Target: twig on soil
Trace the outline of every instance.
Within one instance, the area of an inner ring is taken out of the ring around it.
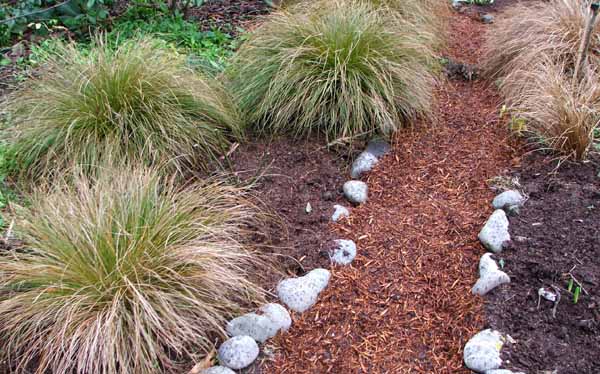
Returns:
[[[552,310],[552,317],[555,318],[556,318],[556,311],[559,303],[561,299],[561,295],[560,290],[559,288],[553,285],[551,286],[556,292],[557,297],[553,307]]]

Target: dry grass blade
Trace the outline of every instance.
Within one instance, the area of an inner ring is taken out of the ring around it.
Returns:
[[[4,343],[0,358],[12,364],[12,372],[25,373],[34,366],[38,373],[121,374],[182,373],[187,362],[199,360],[212,349],[213,340],[224,333],[222,327],[227,319],[263,298],[263,291],[249,280],[249,269],[259,269],[262,263],[241,241],[244,228],[256,219],[256,211],[246,199],[244,191],[215,181],[182,189],[147,170],[127,170],[120,172],[105,172],[97,181],[81,176],[74,183],[58,184],[50,194],[33,194],[30,208],[20,208],[18,234],[25,244],[22,248],[1,253],[0,261],[0,339]]]

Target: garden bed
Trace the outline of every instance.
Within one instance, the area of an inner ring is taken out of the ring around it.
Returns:
[[[253,193],[275,218],[265,234],[274,253],[279,256],[278,264],[283,265],[283,270],[293,275],[301,275],[314,268],[328,267],[330,261],[326,250],[328,242],[336,238],[328,228],[334,205],[344,200],[340,188],[344,181],[345,158],[328,150],[324,141],[317,139],[309,139],[305,141],[293,141],[288,138],[280,138],[273,140],[251,139],[232,154],[233,169],[240,180],[251,181],[257,177]],[[266,288],[272,288],[278,279],[273,278]],[[307,212],[307,204],[310,204],[311,212]]]
[[[505,270],[512,280],[510,284],[500,287],[487,298],[488,321],[491,327],[510,335],[518,342],[505,352],[505,358],[511,362],[509,367],[531,373],[542,372],[568,374],[596,373],[600,368],[600,276],[598,272],[600,268],[600,160],[597,156],[584,164],[567,162],[559,167],[553,157],[534,153],[524,159],[515,174],[529,198],[519,215],[510,218],[512,243],[508,250],[497,256],[505,261]],[[538,290],[541,286],[552,291],[552,286],[559,287],[562,296],[556,311],[556,317],[551,316],[553,304],[543,299],[538,310]],[[579,281],[587,292],[582,292],[577,304],[573,303],[573,295],[567,291],[569,272]]]

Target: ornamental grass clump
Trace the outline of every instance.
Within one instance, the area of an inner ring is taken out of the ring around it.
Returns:
[[[520,121],[525,121],[525,131],[544,148],[554,151],[564,156],[578,160],[585,159],[594,142],[594,134],[600,123],[600,72],[589,67],[580,81],[574,81],[570,75],[564,72],[569,69],[563,64],[557,64],[541,55],[540,62],[531,67],[513,72],[504,79],[501,88],[506,97],[515,118]]]
[[[182,373],[189,362],[200,359],[211,350],[215,337],[222,335],[226,320],[263,299],[263,291],[249,280],[250,272],[260,269],[263,262],[242,244],[245,228],[260,221],[252,204],[246,199],[244,191],[216,181],[180,188],[150,170],[124,170],[120,172],[106,170],[97,181],[79,176],[74,182],[56,184],[50,193],[32,193],[29,208],[19,208],[16,231],[23,244],[19,248],[0,252],[0,360],[11,365],[13,372],[101,374]]]
[[[595,23],[586,57],[583,61],[581,74],[574,76],[581,42],[590,13],[588,0],[553,0],[543,4],[517,5],[506,12],[493,31],[488,33],[484,58],[484,69],[489,76],[497,78],[501,90],[513,114],[513,120],[523,124],[527,134],[545,148],[550,149],[563,156],[580,160],[586,158],[594,142],[594,132],[600,118],[599,82],[600,74],[600,23]]]
[[[231,139],[242,134],[241,120],[233,101],[218,82],[199,76],[186,66],[184,56],[178,55],[159,42],[151,39],[139,39],[126,42],[115,50],[99,39],[91,52],[82,52],[73,45],[62,45],[51,55],[39,77],[32,79],[8,101],[6,108],[11,126],[4,132],[11,144],[9,152],[14,162],[12,173],[33,179],[44,177],[74,166],[95,165],[99,159],[135,159],[146,165],[160,165],[167,171],[183,170],[187,167],[207,168],[211,161],[225,152]]]
[[[541,56],[548,56],[554,64],[566,64],[566,69],[573,69],[575,64],[580,43],[585,27],[589,12],[589,2],[584,0],[552,0],[546,3],[517,5],[505,11],[503,16],[496,21],[496,26],[493,31],[488,33],[483,57],[484,68],[488,75],[495,77],[501,77],[515,70],[523,70],[534,65]],[[589,63],[596,68],[600,67],[600,24],[597,21],[591,38],[588,56]]]
[[[429,70],[432,52],[415,31],[416,27],[408,21],[393,15],[387,8],[377,7],[361,2],[329,2],[325,1],[305,12],[298,8],[291,12],[282,11],[273,15],[244,43],[230,67],[229,73],[232,78],[232,88],[243,110],[260,133],[291,133],[298,136],[314,133],[325,133],[329,140],[354,138],[372,133],[388,135],[419,117],[430,115],[431,90],[434,79]]]

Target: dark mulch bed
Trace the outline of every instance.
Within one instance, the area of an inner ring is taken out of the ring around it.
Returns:
[[[556,171],[557,162],[538,154],[534,154],[525,159],[522,166],[516,174],[529,198],[520,215],[510,218],[513,242],[508,250],[497,256],[504,259],[506,272],[510,275],[512,283],[495,290],[488,298],[487,311],[491,327],[511,335],[518,343],[504,352],[512,367],[531,373],[595,374],[600,373],[600,157],[584,164],[564,164]],[[552,318],[552,303],[542,300],[541,307],[537,308],[538,299],[537,290],[541,287],[550,288],[554,285],[560,288],[562,297],[557,309],[556,318]],[[589,294],[582,293],[578,303],[574,304],[570,293],[566,290],[570,271]]]
[[[277,217],[267,229],[266,236],[275,255],[281,256],[278,262],[287,273],[294,274],[302,274],[317,267],[328,267],[329,259],[326,249],[333,237],[328,227],[333,210],[333,205],[343,201],[341,187],[344,181],[344,168],[346,163],[344,158],[326,149],[323,142],[316,140],[299,142],[283,138],[271,141],[261,140],[252,140],[241,146],[232,156],[234,169],[241,180],[250,181],[260,175],[253,193],[269,211]],[[273,279],[267,287],[274,287],[279,279]],[[306,208],[309,202],[313,212],[307,213]]]

